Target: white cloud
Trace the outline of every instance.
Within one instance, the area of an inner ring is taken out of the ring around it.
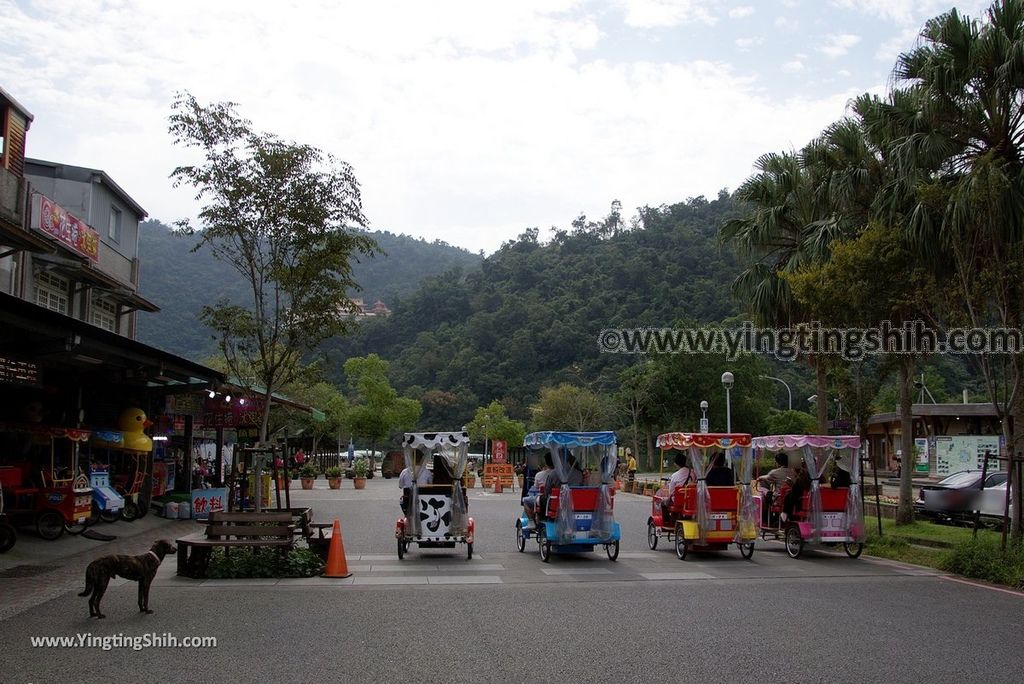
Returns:
[[[774,26],[779,29],[785,31],[794,32],[798,30],[799,26],[799,21],[785,16],[778,16],[774,21]]]
[[[713,9],[719,4],[719,0],[615,0],[625,11],[625,23],[629,26],[639,28],[669,27],[683,24],[698,23],[712,26],[718,22]]]
[[[728,11],[728,16],[733,19],[737,19],[749,17],[755,13],[754,7],[748,5],[732,8]]]
[[[755,37],[749,37],[737,38],[733,43],[742,51],[748,51],[751,47],[762,45],[764,42],[764,38],[760,36]]]
[[[903,29],[896,35],[891,37],[880,44],[875,53],[875,57],[877,60],[894,63],[899,54],[912,48],[918,38],[920,31],[920,27],[908,27]]]
[[[902,24],[913,24],[918,25],[929,18],[950,10],[950,0],[831,0],[832,5],[840,8],[859,11],[867,15]],[[990,0],[967,0],[956,2],[958,10],[975,17],[980,17],[984,9],[991,4]]]
[[[320,147],[353,164],[363,189],[364,209],[373,226],[488,251],[530,226],[565,225],[582,210],[600,216],[617,197],[628,210],[738,186],[760,153],[800,146],[839,116],[854,91],[822,92],[803,98],[767,93],[760,82],[722,62],[633,58],[599,59],[602,36],[587,4],[571,1],[422,3],[302,2],[280,12],[277,3],[182,0],[170,3],[123,0],[116,12],[98,2],[0,1],[0,72],[3,86],[36,116],[27,141],[30,156],[104,169],[156,218],[166,221],[196,215],[190,189],[173,190],[167,177],[173,167],[191,158],[188,151],[173,147],[165,128],[174,91],[188,89],[203,102],[233,100],[258,128]]]
[[[803,62],[798,59],[796,59],[783,63],[781,68],[784,72],[791,73],[795,73],[803,71],[805,68]]]
[[[840,70],[836,72],[836,74],[844,78],[848,78],[853,75],[852,74],[849,70],[843,69]]]
[[[831,34],[826,37],[825,42],[818,46],[817,50],[831,59],[837,58],[847,54],[850,48],[856,46],[861,40],[860,36],[852,34]]]

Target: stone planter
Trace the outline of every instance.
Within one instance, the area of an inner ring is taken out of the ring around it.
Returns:
[[[314,486],[314,478],[302,478],[300,479],[302,490],[312,490]]]
[[[353,477],[354,489],[364,489],[366,485],[366,479],[368,478],[362,477]]]
[[[332,489],[339,489],[341,485],[342,478],[328,478],[329,488]]]

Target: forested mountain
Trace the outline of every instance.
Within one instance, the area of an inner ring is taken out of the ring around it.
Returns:
[[[726,192],[712,202],[700,197],[676,205],[641,209],[632,226],[625,226],[614,204],[612,214],[597,223],[578,217],[567,230],[555,230],[550,242],[541,243],[537,229],[529,229],[486,259],[480,269],[455,268],[423,281],[420,289],[389,304],[394,312],[389,319],[367,322],[355,336],[330,340],[323,346],[340,381],[340,362],[348,357],[376,353],[391,362],[391,377],[397,387],[423,399],[425,416],[436,410],[438,415],[469,415],[473,408],[501,398],[515,417],[524,418],[540,387],[564,381],[609,388],[618,370],[638,357],[598,352],[597,335],[601,329],[620,326],[672,326],[676,321],[717,322],[738,313],[738,304],[730,298],[730,284],[739,271],[734,255],[719,248],[716,235],[721,222],[738,210]]]
[[[142,224],[140,242],[141,294],[162,308],[158,314],[139,314],[138,337],[141,341],[196,360],[217,352],[210,333],[198,320],[198,314],[203,305],[224,297],[243,304],[249,301],[246,286],[233,269],[217,261],[206,249],[190,252],[198,238],[175,235],[169,227],[154,219]],[[481,261],[480,256],[439,241],[431,242],[383,231],[369,233],[384,252],[371,259],[364,259],[354,267],[354,277],[363,290],[351,294],[369,304],[379,299],[389,305],[399,297],[412,293],[425,275],[438,274],[456,266],[474,270]]]

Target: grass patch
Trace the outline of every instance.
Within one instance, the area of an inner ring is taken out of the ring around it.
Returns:
[[[865,552],[873,556],[932,568],[941,569],[945,557],[948,552],[942,549],[927,548],[913,545],[903,538],[892,535],[879,537],[876,532],[869,534],[865,544]],[[868,529],[878,530],[877,527]]]
[[[941,568],[949,572],[998,584],[1024,589],[1024,547],[1009,546],[1005,552],[1001,550],[998,540],[981,539],[979,534],[979,539],[963,542],[945,554]]]
[[[207,571],[207,577],[216,579],[231,578],[280,578],[311,577],[319,575],[322,570],[323,563],[318,555],[308,549],[294,549],[284,554],[275,549],[234,549],[228,555],[223,548],[214,548],[212,553]]]
[[[907,525],[897,526],[894,520],[883,518],[882,522],[883,536],[893,536],[913,540],[923,540],[948,543],[952,545],[973,540],[973,527],[942,524],[919,520]],[[981,527],[978,532],[978,540],[999,540],[1000,532]],[[865,523],[868,531],[877,534],[877,518],[873,516],[865,516]]]

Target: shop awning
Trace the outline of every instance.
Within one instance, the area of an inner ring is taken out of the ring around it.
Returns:
[[[105,380],[169,392],[190,391],[218,385],[226,381],[226,376],[220,372],[171,353],[122,336],[82,321],[0,292],[0,354],[24,361],[29,361],[41,368],[44,385],[47,373],[73,372],[83,376],[98,375]]]

